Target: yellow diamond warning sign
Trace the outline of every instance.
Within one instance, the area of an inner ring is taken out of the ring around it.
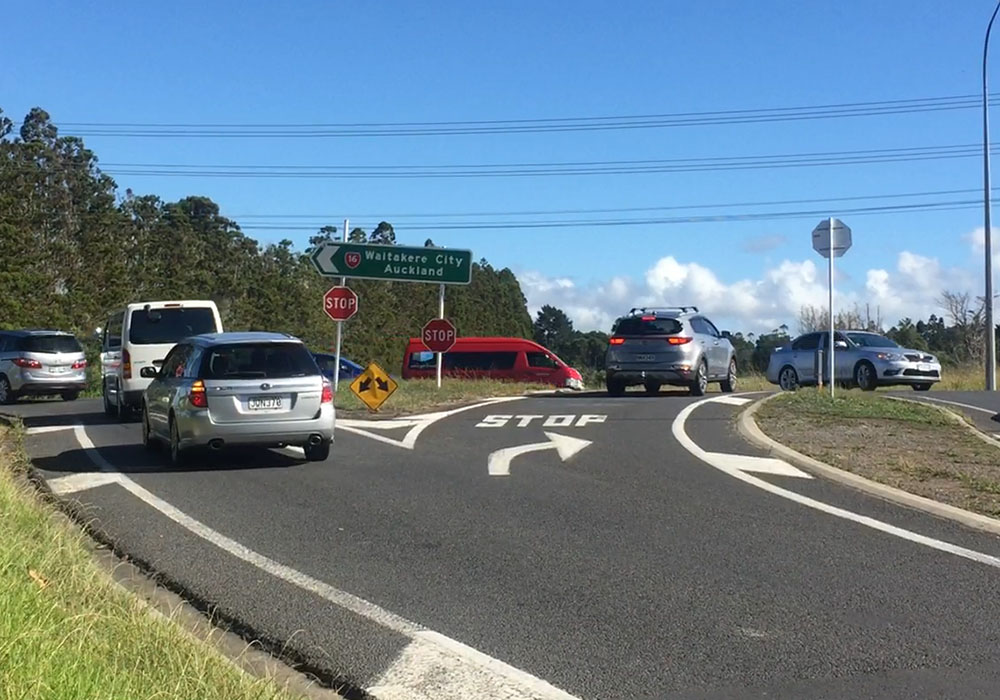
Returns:
[[[351,391],[372,411],[377,411],[381,406],[398,388],[398,384],[377,364],[371,363],[350,385]]]

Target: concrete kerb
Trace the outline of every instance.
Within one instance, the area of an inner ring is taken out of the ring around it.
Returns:
[[[895,487],[879,483],[858,475],[829,465],[799,452],[765,435],[758,426],[754,417],[756,413],[763,404],[782,394],[773,394],[751,404],[742,411],[738,419],[738,431],[749,443],[767,452],[770,456],[784,460],[806,471],[853,488],[884,500],[960,523],[966,526],[1000,536],[1000,520],[992,518],[911,493]],[[961,417],[945,409],[940,408],[995,446],[1000,447],[1000,442],[987,437],[971,426]]]

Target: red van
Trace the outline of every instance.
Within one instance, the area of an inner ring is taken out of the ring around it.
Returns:
[[[452,349],[443,355],[443,376],[470,378],[487,378],[532,383],[542,383],[579,390],[583,388],[582,377],[579,371],[566,365],[558,356],[535,342],[521,338],[489,337],[466,337],[458,339]],[[436,355],[428,350],[419,338],[410,338],[404,357],[402,375],[403,379],[422,378],[432,378],[436,376]]]

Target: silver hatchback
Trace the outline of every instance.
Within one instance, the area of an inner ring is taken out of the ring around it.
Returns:
[[[162,442],[169,445],[171,460],[175,465],[183,462],[187,452],[193,448],[206,448],[216,451],[228,446],[301,446],[310,461],[326,461],[334,435],[335,416],[332,386],[322,375],[312,356],[300,340],[286,335],[270,333],[220,333],[196,336],[182,341],[171,350],[158,370],[146,366],[140,371],[152,381],[144,393],[142,408],[142,432],[144,445],[151,448]]]
[[[86,361],[84,351],[76,337],[69,333],[52,330],[20,330],[16,331],[0,331],[0,404],[12,403],[22,396],[60,395],[66,401],[74,401],[87,386]]]

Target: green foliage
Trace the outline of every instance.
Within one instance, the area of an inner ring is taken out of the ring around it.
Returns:
[[[192,196],[168,203],[153,195],[135,195],[130,189],[119,199],[115,182],[99,170],[96,157],[78,138],[61,136],[46,111],[35,108],[28,114],[16,136],[12,122],[0,114],[0,327],[59,327],[88,339],[114,307],[143,299],[206,298],[218,303],[226,329],[266,329],[294,334],[319,351],[332,347],[337,327],[322,311],[322,295],[336,281],[317,274],[304,251],[295,250],[290,240],[264,246],[242,232],[237,223],[221,215],[219,206],[208,197]],[[359,362],[377,361],[391,371],[399,370],[407,340],[438,312],[436,285],[363,281],[349,283],[360,296],[359,313],[344,325],[344,353]],[[533,327],[518,280],[509,269],[496,270],[484,260],[474,266],[471,285],[448,287],[446,310],[462,335],[496,335],[530,337]],[[390,223],[382,221],[370,235],[356,227],[347,234],[350,241],[395,245],[397,235]],[[335,238],[338,228],[325,225],[310,240],[311,247]]]

